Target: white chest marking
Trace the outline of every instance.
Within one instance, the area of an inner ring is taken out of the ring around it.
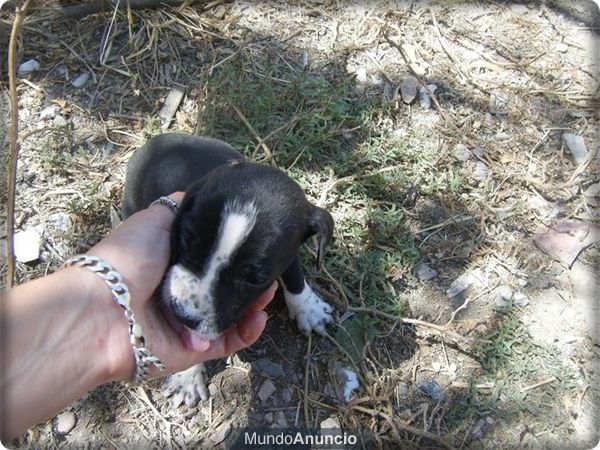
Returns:
[[[228,265],[238,248],[243,244],[255,225],[257,212],[255,207],[252,203],[246,204],[240,204],[239,202],[233,201],[225,205],[221,215],[221,221],[216,246],[208,261],[205,272],[200,281],[200,288],[202,292],[209,292],[221,268]]]

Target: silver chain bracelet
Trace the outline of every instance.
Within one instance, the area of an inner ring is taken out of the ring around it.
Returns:
[[[76,255],[65,262],[62,267],[75,266],[85,268],[95,273],[103,279],[109,287],[116,303],[124,309],[124,314],[128,321],[129,325],[130,341],[132,345],[136,366],[134,382],[139,383],[146,381],[150,364],[162,371],[165,367],[159,359],[153,355],[146,346],[142,325],[136,321],[130,305],[130,293],[128,288],[124,282],[122,276],[113,268],[98,257],[85,255]]]

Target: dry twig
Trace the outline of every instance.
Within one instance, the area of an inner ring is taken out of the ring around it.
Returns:
[[[431,329],[446,335],[454,341],[460,344],[471,344],[473,340],[471,338],[464,336],[446,328],[446,327],[417,319],[399,317],[385,312],[363,307],[349,307],[348,310],[355,312],[359,312],[366,313],[381,317],[390,320],[398,321],[404,323],[426,328]]]
[[[31,0],[26,0],[21,8],[17,8],[10,37],[8,57],[9,75],[9,86],[11,110],[10,113],[11,120],[10,127],[10,162],[8,172],[7,229],[7,287],[11,289],[15,280],[14,228],[15,199],[16,187],[16,176],[19,152],[18,129],[18,99],[16,74],[17,54],[17,41],[23,17],[26,13]]]

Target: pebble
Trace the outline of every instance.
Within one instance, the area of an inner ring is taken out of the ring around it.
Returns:
[[[502,114],[506,113],[506,109],[508,102],[507,98],[503,95],[498,93],[491,93],[489,100],[489,109],[490,113],[495,114]]]
[[[67,126],[68,124],[68,120],[61,115],[56,115],[53,120],[53,123],[55,127],[57,127],[62,128]]]
[[[70,411],[66,411],[56,416],[54,426],[55,432],[60,435],[65,435],[69,433],[75,427],[76,421],[76,417],[74,413]]]
[[[502,285],[498,287],[498,296],[505,300],[506,300],[510,301],[513,297],[513,292],[509,285]]]
[[[14,251],[17,261],[25,263],[34,261],[38,259],[40,254],[41,236],[35,229],[29,229],[27,230],[15,233],[13,241],[14,245]]]
[[[276,426],[280,428],[287,428],[288,424],[287,420],[283,411],[278,411],[276,415]]]
[[[418,388],[427,396],[431,398],[436,401],[442,399],[443,395],[443,389],[437,381],[433,380],[424,380],[418,383]]]
[[[462,144],[457,144],[454,148],[453,154],[457,160],[464,162],[466,161],[471,157],[471,153],[466,145]]]
[[[34,59],[32,59],[25,62],[20,65],[19,66],[17,70],[18,76],[22,78],[27,76],[28,75],[32,72],[37,71],[40,69],[40,64]]]
[[[518,292],[513,295],[513,300],[516,306],[525,306],[529,304],[529,298],[524,294],[520,292]]]
[[[528,9],[526,5],[522,4],[514,4],[510,6],[510,9],[514,14],[519,15],[523,15],[527,13],[528,11]]]
[[[320,424],[320,428],[322,429],[341,428],[341,425],[338,417],[329,417],[321,422]]]
[[[276,390],[276,388],[272,381],[268,379],[266,379],[261,385],[257,395],[259,399],[263,402],[267,401]]]
[[[411,104],[415,99],[417,95],[419,88],[419,84],[418,80],[414,77],[408,77],[402,81],[400,87],[400,91],[402,99],[405,104]]]
[[[437,90],[437,86],[434,84],[428,84],[426,89],[423,87],[421,87],[419,92],[420,96],[420,103],[421,107],[428,109],[431,108],[431,98],[429,92],[433,93]]]
[[[466,272],[454,280],[446,291],[446,295],[450,298],[455,297],[461,293],[476,281],[474,276],[470,272]]]
[[[512,299],[508,298],[508,299],[503,297],[499,294],[494,301],[494,305],[493,303],[492,307],[494,310],[502,313],[506,312],[511,308],[512,304]]]
[[[566,53],[568,50],[568,45],[563,42],[562,42],[558,44],[557,43],[556,50],[561,53]]]
[[[54,119],[59,113],[59,107],[56,105],[50,105],[43,109],[40,113],[40,119],[44,120],[49,119]]]
[[[565,144],[569,150],[575,162],[579,164],[586,160],[588,153],[585,143],[584,139],[582,136],[570,133],[562,133],[562,139]]]
[[[422,263],[418,263],[415,268],[415,272],[417,276],[420,281],[427,281],[436,277],[438,273],[436,273],[438,272],[427,265],[428,264]]]
[[[594,197],[600,197],[600,183],[596,183],[591,185],[584,191],[584,196],[589,198]]]
[[[343,391],[343,396],[345,401],[348,402],[351,400],[353,391],[360,387],[360,385],[356,373],[349,369],[343,368],[342,369],[346,379]]]
[[[473,173],[473,178],[479,181],[484,181],[488,178],[489,174],[489,170],[486,164],[482,161],[477,161],[474,168]]]
[[[273,423],[274,419],[273,413],[271,412],[269,412],[265,414],[264,418],[266,422],[270,424]]]
[[[292,399],[292,390],[290,387],[286,387],[283,391],[282,394],[282,398],[285,404],[286,403],[290,403]]]
[[[81,88],[85,86],[89,79],[89,73],[85,72],[77,76],[73,81],[72,79],[71,85],[76,88]]]

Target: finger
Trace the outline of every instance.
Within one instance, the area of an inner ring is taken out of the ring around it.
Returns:
[[[236,327],[229,330],[223,335],[211,342],[210,348],[202,354],[203,360],[210,360],[225,357],[250,345],[256,342],[265,328],[268,316],[265,312],[261,311],[249,312],[241,318]]]
[[[144,215],[146,220],[151,220],[155,223],[160,227],[168,230],[176,215],[168,208],[162,205],[154,203],[150,205],[147,209],[139,213]],[[167,196],[178,203],[179,206],[184,197],[185,193],[183,192],[176,192]],[[147,214],[152,214],[152,217],[148,217]]]
[[[254,311],[252,312],[260,311],[264,310],[267,305],[273,300],[275,293],[278,287],[278,283],[275,281],[255,302],[248,307],[248,311]]]

